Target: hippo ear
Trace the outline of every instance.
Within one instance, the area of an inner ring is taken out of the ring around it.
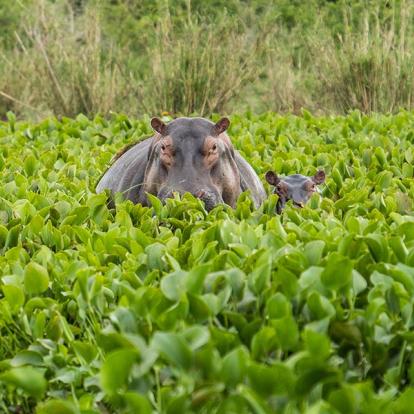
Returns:
[[[265,175],[266,181],[270,184],[274,186],[278,186],[277,185],[280,181],[280,179],[275,172],[271,171],[268,171]]]
[[[311,178],[314,183],[318,185],[323,183],[325,180],[325,172],[322,170],[320,170]]]
[[[157,132],[162,135],[164,135],[166,131],[166,126],[160,119],[155,117],[151,119],[151,125],[153,129]]]
[[[214,127],[217,136],[218,135],[219,135],[227,130],[230,124],[229,118],[223,117],[216,123]]]

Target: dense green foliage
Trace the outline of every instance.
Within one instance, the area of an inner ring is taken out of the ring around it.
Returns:
[[[233,116],[230,132],[234,145],[247,157],[261,177],[270,167],[282,175],[297,172],[310,175],[321,167],[328,173],[322,196],[315,195],[302,210],[289,205],[281,216],[274,215],[276,196],[270,196],[259,210],[255,210],[247,194],[242,195],[235,210],[223,205],[207,213],[200,201],[186,195],[183,200],[169,200],[164,206],[154,197],[150,208],[119,201],[116,210],[106,208],[106,194],[94,194],[94,185],[112,157],[122,146],[150,134],[149,119],[136,121],[119,114],[106,121],[102,118],[48,119],[38,124],[16,122],[12,114],[0,126],[0,412],[74,413],[189,413],[193,412],[216,413],[410,413],[414,403],[413,333],[414,271],[413,163],[414,113],[402,112],[394,116],[375,115],[368,117],[355,112],[346,117],[317,118],[305,113],[300,117],[270,114]]]

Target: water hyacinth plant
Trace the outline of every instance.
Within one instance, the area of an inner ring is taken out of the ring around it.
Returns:
[[[320,168],[327,174],[321,195],[315,193],[304,208],[296,208],[288,202],[282,215],[274,214],[278,196],[272,195],[256,210],[247,194],[242,194],[235,209],[222,204],[208,213],[201,202],[189,195],[162,203],[151,196],[152,208],[117,200],[116,210],[107,207],[107,194],[95,194],[94,186],[115,153],[126,144],[150,135],[149,118],[135,120],[117,114],[108,120],[100,117],[50,118],[38,123],[17,122],[11,112],[0,127],[0,412],[73,413],[303,413],[409,413],[414,403],[413,371],[414,230],[413,201],[414,115],[410,112],[366,116],[357,111],[341,117],[315,117],[306,111],[299,117],[272,114],[233,116],[230,133],[234,144],[262,178],[269,169],[283,176],[296,173],[312,176]]]

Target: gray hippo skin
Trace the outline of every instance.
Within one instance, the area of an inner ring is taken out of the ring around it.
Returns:
[[[146,193],[155,195],[162,200],[172,196],[174,191],[183,194],[187,192],[204,201],[207,211],[221,202],[234,207],[240,193],[249,189],[256,208],[260,205],[267,196],[259,178],[247,161],[234,149],[226,132],[230,122],[227,118],[223,118],[215,124],[207,119],[199,118],[178,118],[165,125],[159,118],[153,118],[150,122],[156,134],[121,152],[99,181],[96,188],[98,193],[108,189],[113,193],[121,192],[125,198],[137,203],[148,205]]]
[[[321,170],[314,175],[310,177],[299,174],[291,175],[281,178],[273,171],[268,171],[265,176],[267,182],[275,187],[274,194],[278,195],[279,199],[276,206],[276,211],[279,215],[287,202],[287,201],[291,200],[295,206],[302,207],[307,202],[314,192],[318,191],[317,185],[322,184],[325,180],[325,172]]]

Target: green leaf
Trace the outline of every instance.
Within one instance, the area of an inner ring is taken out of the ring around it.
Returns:
[[[204,281],[206,277],[211,269],[211,264],[202,264],[194,267],[188,272],[188,276],[186,280],[186,290],[194,294],[198,294],[202,293]]]
[[[270,276],[271,268],[270,263],[264,263],[253,270],[248,276],[249,286],[253,293],[258,293],[263,291],[270,281]]]
[[[267,397],[271,395],[275,395],[288,394],[292,389],[294,382],[294,376],[290,369],[282,363],[276,363],[269,366],[261,365],[263,364],[252,363],[248,368],[247,373],[252,388],[260,395]]]
[[[18,367],[26,365],[39,366],[43,365],[44,363],[43,358],[41,354],[37,352],[28,350],[24,350],[15,355],[11,361],[10,362],[12,367]]]
[[[347,257],[345,257],[333,251],[329,256],[327,260],[327,264],[321,274],[321,282],[329,288],[334,290],[342,288],[348,286],[352,281],[352,275],[353,265],[351,260]]]
[[[77,355],[83,359],[85,363],[89,364],[90,363],[94,360],[97,354],[97,349],[94,345],[87,343],[79,341],[73,341],[71,344]]]
[[[328,400],[331,405],[337,409],[340,413],[345,414],[356,414],[358,411],[358,404],[357,400],[358,396],[356,392],[351,389],[351,387],[345,385],[341,388],[333,391],[329,394],[329,398]]]
[[[25,393],[38,399],[42,398],[47,388],[47,383],[42,372],[32,367],[17,367],[19,368],[14,368],[0,374],[0,381],[8,385],[12,385],[22,389]]]
[[[282,293],[279,292],[274,295],[268,299],[266,303],[266,307],[265,312],[266,316],[271,319],[276,319],[291,315],[291,303],[287,299]]]
[[[410,241],[414,240],[414,222],[403,222],[398,228],[398,233],[402,236],[404,236],[404,238],[406,241]]]
[[[164,266],[165,266],[163,261],[162,259],[165,251],[165,247],[163,244],[159,243],[155,243],[146,247],[145,251],[147,255],[148,266],[150,270],[155,269],[163,270]]]
[[[384,172],[379,173],[376,181],[378,185],[381,190],[384,190],[390,186],[392,181],[393,175],[391,172],[387,171],[382,171]]]
[[[330,326],[329,331],[330,336],[335,340],[339,342],[345,341],[351,344],[359,346],[362,341],[362,334],[359,328],[355,323],[351,322],[333,321]]]
[[[135,351],[131,349],[119,349],[108,354],[102,366],[100,373],[100,381],[104,392],[110,396],[117,394],[125,388],[126,384],[134,362],[137,360],[137,355]]]
[[[314,387],[327,383],[334,383],[340,381],[340,375],[337,369],[325,364],[323,365],[318,364],[316,365],[312,365],[299,375],[297,380],[295,384],[295,391],[296,395],[300,398],[304,398]]]
[[[36,294],[41,293],[48,289],[49,282],[49,278],[48,271],[42,266],[35,262],[30,262],[25,268],[24,277],[24,281],[25,291],[30,294]]]
[[[228,386],[233,387],[242,382],[246,374],[249,357],[247,350],[243,347],[237,347],[237,348],[228,353],[223,359],[221,374],[221,378]]]
[[[368,246],[369,250],[373,257],[375,261],[380,262],[386,262],[388,259],[388,246],[383,236],[378,234],[371,234],[362,238]]]
[[[132,412],[142,414],[151,414],[153,411],[150,403],[147,398],[140,394],[131,392],[128,392],[123,395],[123,397],[128,407],[128,411],[132,413]]]
[[[190,307],[190,312],[191,314],[197,322],[202,322],[208,319],[212,315],[212,311],[211,311],[209,306],[202,296],[197,295],[187,294],[188,298]]]
[[[305,245],[304,249],[304,253],[308,261],[309,265],[310,266],[314,266],[319,265],[322,257],[323,251],[325,247],[326,243],[322,240],[315,240],[310,242],[309,242]]]
[[[161,216],[163,206],[161,201],[155,196],[151,194],[147,193],[146,192],[146,197],[147,197],[157,216]]]
[[[2,288],[4,294],[6,299],[10,306],[11,311],[14,313],[18,312],[21,307],[23,306],[25,299],[24,293],[21,287],[14,285],[3,285]]]
[[[161,290],[168,299],[172,301],[179,301],[182,295],[185,294],[186,290],[187,276],[187,272],[178,270],[163,277],[161,281]]]
[[[362,292],[367,288],[367,283],[365,279],[360,273],[353,269],[352,274],[352,284],[353,290],[355,295],[359,295]]]
[[[249,404],[250,408],[249,413],[258,414],[270,414],[272,411],[268,408],[263,400],[258,396],[248,387],[244,385],[240,385],[238,388],[238,392],[241,397]]]
[[[8,231],[6,227],[0,224],[0,248],[3,248],[5,245],[7,238],[8,235]]]
[[[408,255],[408,250],[404,242],[401,237],[395,236],[397,237],[391,237],[389,240],[389,244],[398,260],[404,263],[405,263],[406,259]]]
[[[63,400],[50,400],[46,402],[39,405],[36,410],[36,414],[80,414],[79,410],[72,402]]]
[[[311,313],[311,316],[315,319],[322,319],[328,317],[330,318],[335,315],[335,308],[331,302],[324,296],[317,292],[312,292],[307,298],[307,305]]]
[[[307,329],[304,334],[304,338],[306,347],[310,354],[312,354],[312,357],[320,359],[325,359],[329,357],[331,349],[331,344],[329,339],[327,335],[323,334]]]
[[[28,176],[32,176],[36,170],[38,165],[37,158],[32,155],[30,155],[26,157],[24,163],[24,168],[27,175]]]
[[[322,267],[312,266],[306,270],[300,275],[299,284],[302,290],[311,289],[313,289],[317,288],[321,281],[321,274],[322,274],[324,270]]]
[[[405,389],[403,393],[398,397],[392,405],[392,410],[393,414],[408,414],[412,413],[412,411],[414,404],[414,387],[410,387]]]
[[[268,355],[274,351],[278,344],[275,329],[267,326],[262,328],[253,336],[251,344],[251,348],[252,358],[258,359],[262,358],[266,358]]]
[[[5,249],[9,249],[18,245],[19,239],[19,237],[21,233],[21,226],[22,225],[18,224],[9,229],[4,245]]]
[[[203,326],[194,325],[184,330],[181,335],[186,341],[193,352],[208,343],[210,338],[210,334],[207,328]]]
[[[192,362],[192,353],[190,348],[185,341],[185,340],[178,335],[173,333],[156,332],[152,340],[152,347],[169,362],[182,369],[187,369],[191,366]]]
[[[332,178],[336,184],[338,190],[340,190],[342,188],[343,182],[342,177],[338,169],[334,168],[331,174]]]
[[[272,324],[275,330],[278,341],[281,347],[285,351],[289,351],[295,349],[298,343],[299,337],[299,331],[296,322],[292,316],[285,316],[285,317],[272,321]]]

